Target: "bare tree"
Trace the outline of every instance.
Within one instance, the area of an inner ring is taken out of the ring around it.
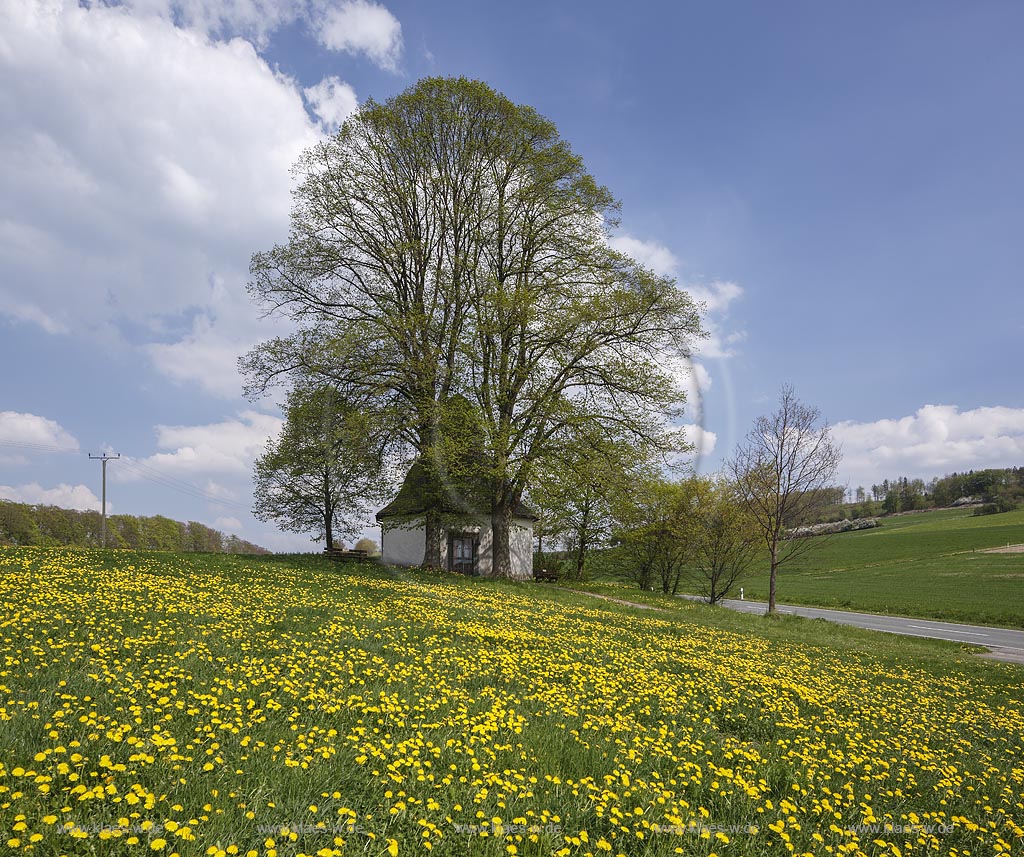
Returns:
[[[796,397],[792,385],[782,387],[778,408],[772,415],[759,417],[732,459],[725,466],[736,487],[739,499],[756,522],[770,555],[769,613],[775,613],[777,570],[779,566],[810,549],[814,544],[811,537],[786,538],[786,529],[810,518],[829,502],[824,488],[829,487],[835,478],[841,457],[841,450],[817,409],[804,404]]]

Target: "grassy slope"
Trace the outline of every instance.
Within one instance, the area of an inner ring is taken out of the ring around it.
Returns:
[[[1024,685],[1019,667],[978,661],[956,645],[903,639],[801,620],[769,621],[672,601],[655,614],[539,585],[332,566],[314,558],[274,559],[6,549],[0,558],[0,828],[11,849],[33,844],[35,854],[149,853],[295,855],[428,853],[439,854],[596,854],[787,855],[791,852],[885,854],[1012,852],[1024,844]],[[944,825],[943,830],[883,833],[853,826],[884,823]],[[736,831],[694,830],[692,824],[738,826]]]

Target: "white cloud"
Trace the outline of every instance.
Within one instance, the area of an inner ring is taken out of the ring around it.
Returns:
[[[693,455],[698,461],[712,455],[716,446],[717,440],[717,434],[699,425],[693,424],[688,424],[683,427],[687,441],[694,445],[695,449]]]
[[[951,472],[990,467],[1017,466],[1024,460],[1024,408],[986,407],[963,411],[952,405],[924,405],[915,414],[897,419],[885,419],[866,423],[851,421],[840,422],[834,426],[834,435],[843,445],[842,471],[852,485],[868,485],[899,476],[930,478]]]
[[[217,41],[184,25],[222,15],[224,27],[272,19],[279,4],[241,1],[226,4],[138,2],[126,7],[45,0],[0,0],[0,217],[0,314],[55,334],[131,339],[173,380],[198,382],[209,392],[237,398],[241,387],[233,368],[237,355],[267,334],[244,293],[250,255],[287,235],[292,163],[323,131],[306,111],[300,86],[270,67],[248,40]],[[334,98],[320,105],[325,113],[340,112],[346,86],[338,80]],[[220,298],[211,281],[236,298]]]
[[[725,331],[727,316],[732,304],[741,298],[744,293],[742,287],[733,281],[714,280],[710,282],[695,280],[680,283],[695,301],[704,305],[704,326],[709,335],[697,345],[696,349],[703,358],[724,358],[734,356],[734,347],[745,338],[745,330]],[[631,257],[650,269],[656,274],[679,279],[680,260],[668,247],[656,241],[648,241],[623,234],[611,237],[608,242],[614,249]]]
[[[151,344],[143,347],[157,369],[168,378],[180,384],[197,384],[206,392],[226,398],[234,398],[241,395],[242,381],[237,369],[237,358],[252,346],[260,337],[254,330],[247,338],[242,331],[230,329],[241,327],[236,316],[234,325],[229,322],[217,324],[220,316],[214,306],[194,318],[191,331],[177,342]]]
[[[227,500],[233,500],[237,498],[238,492],[219,483],[209,478],[202,487],[206,493],[214,497]]]
[[[702,283],[692,283],[687,285],[687,290],[696,301],[703,303],[709,313],[725,313],[733,302],[740,298],[743,294],[743,289],[733,281],[721,281],[715,280],[708,284]]]
[[[1,411],[0,416],[0,442],[11,444],[25,444],[52,447],[60,447],[70,451],[79,449],[79,442],[57,422],[34,414],[9,411]]]
[[[384,6],[367,0],[344,0],[336,5],[327,5],[314,23],[319,41],[328,49],[355,54],[363,53],[383,69],[395,70],[402,50],[401,24]]]
[[[152,471],[175,478],[196,478],[209,479],[211,474],[247,478],[252,471],[252,465],[258,455],[262,453],[269,438],[278,434],[283,424],[282,418],[247,409],[235,418],[212,424],[189,426],[170,426],[162,425],[157,427],[157,445],[163,451],[138,461],[147,472]],[[222,497],[233,496],[233,490],[218,483],[213,483],[209,494]],[[137,470],[123,469],[118,478],[129,482],[141,478]]]
[[[304,12],[307,4],[301,0],[125,0],[124,5],[141,15],[154,15],[184,27],[202,32],[208,35],[226,37],[236,35],[241,35],[263,45],[271,33],[278,28],[295,20]]]
[[[669,248],[655,241],[647,241],[624,234],[611,237],[608,242],[613,249],[634,259],[660,276],[676,277],[679,261]]]
[[[695,301],[703,304],[705,309],[703,321],[708,337],[697,344],[696,351],[704,358],[724,359],[734,355],[736,345],[745,339],[746,333],[742,330],[728,331],[728,315],[731,305],[743,296],[743,289],[735,282],[715,280],[709,283],[698,282],[686,284],[686,288]]]
[[[303,90],[310,107],[318,117],[326,131],[333,132],[355,111],[358,105],[357,97],[352,87],[335,76],[324,77],[317,85]]]
[[[0,485],[0,498],[33,505],[49,505],[80,510],[101,511],[101,500],[86,486],[81,484],[73,486],[63,483],[54,488],[44,488],[35,482],[18,486]],[[107,507],[108,515],[114,508],[108,500]]]
[[[242,522],[237,517],[219,517],[215,519],[214,524],[215,528],[227,533],[236,535],[244,529]]]

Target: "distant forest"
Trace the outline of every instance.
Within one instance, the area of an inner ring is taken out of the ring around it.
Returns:
[[[110,515],[107,519],[107,547],[118,548],[188,552],[204,552],[242,554],[268,554],[268,550],[232,535],[228,535],[194,521],[184,523],[161,516]],[[100,512],[72,510],[52,506],[32,505],[0,500],[0,545],[99,547],[101,542],[101,516]]]
[[[987,469],[950,474],[928,481],[903,476],[867,487],[860,486],[851,491],[853,502],[837,502],[829,511],[824,520],[839,520],[844,517],[861,518],[969,504],[975,507],[975,514],[990,514],[1010,511],[1024,505],[1024,467]],[[846,499],[846,489],[836,488],[837,496]]]

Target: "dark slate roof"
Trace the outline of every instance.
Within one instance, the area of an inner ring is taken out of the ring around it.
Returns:
[[[412,465],[396,497],[375,515],[378,521],[390,518],[415,516],[426,512],[430,505],[427,489],[425,469],[418,458]],[[482,480],[464,480],[452,480],[441,493],[437,503],[440,513],[451,515],[466,515],[489,514],[490,505],[486,483]],[[520,501],[513,508],[513,516],[537,520],[536,514]]]

